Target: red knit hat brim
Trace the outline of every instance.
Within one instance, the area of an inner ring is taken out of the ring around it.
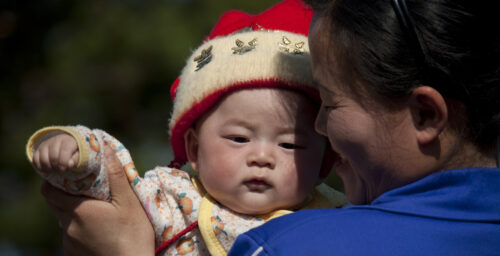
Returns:
[[[206,113],[224,97],[232,92],[244,89],[257,89],[268,88],[281,89],[299,92],[305,95],[315,102],[320,102],[319,94],[317,90],[309,86],[305,86],[300,84],[285,84],[281,81],[277,80],[255,80],[238,84],[216,91],[209,95],[202,101],[190,108],[177,122],[171,131],[171,146],[173,147],[175,154],[175,167],[179,168],[183,164],[188,161],[186,153],[184,135],[187,130],[192,127],[196,120],[204,114]]]

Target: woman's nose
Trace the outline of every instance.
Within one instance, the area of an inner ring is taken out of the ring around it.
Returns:
[[[248,166],[250,166],[265,167],[270,169],[274,169],[276,162],[273,150],[273,146],[268,143],[260,143],[256,145],[255,144],[255,148],[252,151],[248,156],[247,161]]]
[[[326,127],[326,115],[325,111],[321,108],[316,118],[315,123],[315,128],[316,132],[324,136],[327,136]]]

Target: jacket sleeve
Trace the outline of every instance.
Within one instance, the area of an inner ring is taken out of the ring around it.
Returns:
[[[157,245],[171,238],[197,219],[198,207],[201,198],[197,189],[191,181],[189,174],[183,171],[164,167],[158,167],[145,173],[144,178],[139,176],[128,150],[114,137],[101,130],[88,128],[83,126],[55,126],[39,129],[29,140],[27,146],[27,157],[32,163],[32,156],[35,149],[45,140],[53,136],[63,133],[70,134],[77,142],[79,153],[79,162],[74,170],[62,173],[54,172],[47,174],[34,169],[51,184],[71,194],[83,195],[103,200],[110,200],[108,177],[108,172],[105,165],[103,155],[105,145],[110,145],[120,162],[131,186],[142,205],[153,226],[155,232]],[[176,250],[174,246],[168,250]]]
[[[72,170],[61,173],[57,172],[44,173],[36,169],[37,173],[47,180],[50,184],[69,193],[77,195],[83,195],[103,200],[109,200],[110,197],[107,171],[101,157],[104,151],[104,145],[109,144],[114,150],[125,170],[129,179],[133,181],[138,175],[131,158],[126,148],[114,137],[101,130],[95,129],[92,130],[84,126],[53,126],[44,128],[36,132],[31,137],[28,142],[26,152],[29,160],[32,164],[32,159],[33,153],[40,144],[51,137],[64,133],[71,135],[77,142],[79,154],[79,160],[76,167]]]

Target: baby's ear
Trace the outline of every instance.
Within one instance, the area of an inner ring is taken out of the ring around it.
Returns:
[[[197,157],[198,150],[198,146],[199,144],[197,134],[195,129],[191,127],[185,132],[184,136],[186,155],[189,163],[194,171],[198,172],[198,167],[197,163],[198,155]]]
[[[334,162],[337,157],[335,156],[335,152],[332,150],[329,142],[327,142],[325,147],[325,151],[323,156],[321,168],[319,174],[317,185],[318,185],[326,179],[329,175],[332,170]]]

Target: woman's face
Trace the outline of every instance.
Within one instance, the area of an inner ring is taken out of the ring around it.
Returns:
[[[401,170],[407,165],[412,163],[411,150],[417,143],[409,139],[411,116],[405,109],[389,111],[375,103],[366,101],[368,96],[364,92],[363,105],[359,96],[354,96],[352,92],[346,88],[353,88],[355,85],[343,84],[335,73],[335,63],[328,63],[325,56],[326,48],[319,37],[324,36],[319,20],[312,23],[309,37],[313,68],[313,75],[320,88],[320,94],[322,101],[321,109],[316,121],[316,128],[318,132],[328,137],[333,150],[338,153],[339,157],[334,166],[336,171],[343,181],[347,197],[354,204],[364,204],[369,203],[383,193],[391,189],[408,183],[409,179]]]

